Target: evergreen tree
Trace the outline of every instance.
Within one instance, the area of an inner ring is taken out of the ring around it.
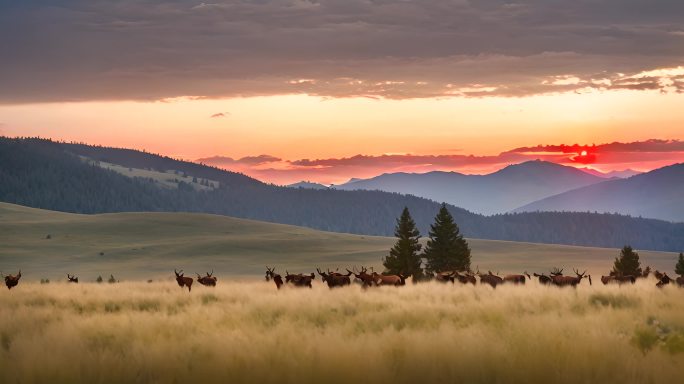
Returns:
[[[681,276],[684,276],[684,253],[680,252],[679,255],[678,261],[675,267],[675,273]]]
[[[620,253],[620,256],[616,258],[614,264],[613,271],[616,275],[623,276],[631,275],[636,277],[642,274],[642,270],[640,266],[639,256],[638,253],[634,252],[631,246],[627,245],[623,247]]]
[[[435,222],[430,226],[429,238],[424,253],[426,260],[426,272],[431,273],[456,270],[460,271],[469,270],[471,257],[469,247],[466,241],[460,233],[458,226],[454,221],[444,202],[435,218]]]
[[[397,241],[390,251],[389,255],[382,261],[387,273],[407,275],[412,274],[414,281],[423,277],[423,272],[421,266],[421,257],[419,253],[422,246],[419,242],[420,234],[413,219],[411,217],[408,208],[405,207],[401,215],[397,220],[397,224],[395,230],[395,234]]]

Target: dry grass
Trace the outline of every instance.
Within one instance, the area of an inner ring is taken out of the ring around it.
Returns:
[[[0,294],[0,372],[4,383],[211,382],[301,383],[370,382],[443,382],[504,383],[515,382],[590,383],[679,382],[684,372],[684,310],[681,290],[674,287],[657,290],[652,279],[629,287],[581,286],[577,289],[561,289],[530,284],[524,287],[503,286],[496,290],[484,286],[470,287],[430,284],[363,291],[358,286],[330,291],[319,283],[312,289],[286,289],[278,291],[269,283],[253,281],[242,284],[220,282],[216,289],[198,286],[190,293],[181,290],[174,282],[70,285],[64,284],[25,284]]]

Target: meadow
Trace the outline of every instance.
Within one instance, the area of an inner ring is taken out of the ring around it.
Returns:
[[[178,287],[174,281],[107,284],[26,283],[0,293],[0,374],[4,383],[116,383],[226,382],[255,383],[430,382],[505,383],[516,382],[589,383],[678,383],[684,373],[684,290],[671,286],[657,290],[653,277],[631,286],[580,285],[577,289],[540,286],[536,281],[523,286],[504,286],[497,288],[432,283],[362,290],[358,285],[330,290],[317,279],[313,289],[286,288],[279,291],[271,284],[256,278],[230,282],[220,280],[216,288],[194,286],[191,293]]]

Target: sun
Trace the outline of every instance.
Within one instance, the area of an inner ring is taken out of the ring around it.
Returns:
[[[587,151],[583,150],[582,152],[581,150],[580,156],[587,156]]]

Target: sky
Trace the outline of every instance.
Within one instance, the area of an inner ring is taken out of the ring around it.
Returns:
[[[390,172],[456,171],[466,173],[488,173],[514,163],[536,158],[609,172],[628,168],[645,171],[684,160],[684,2],[676,0],[521,0],[356,0],[100,1],[94,0],[40,1],[0,3],[0,136],[34,136],[138,149],[219,166],[279,184],[308,180],[328,184]]]

